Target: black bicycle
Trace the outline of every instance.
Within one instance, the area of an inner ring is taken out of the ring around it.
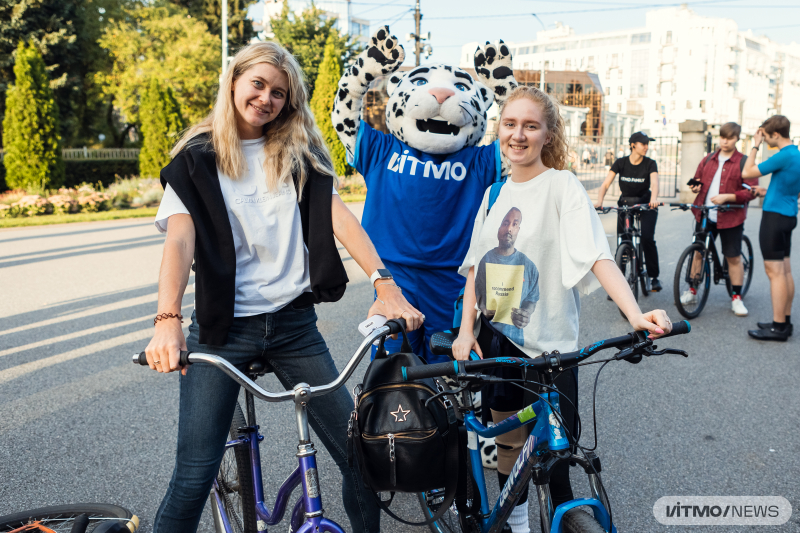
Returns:
[[[727,261],[721,260],[715,245],[713,234],[707,230],[708,217],[711,210],[726,211],[747,207],[739,204],[725,204],[717,206],[698,206],[682,203],[669,203],[672,207],[686,211],[692,208],[698,209],[701,213],[700,231],[694,231],[692,244],[684,250],[680,257],[675,273],[673,289],[675,304],[679,312],[686,318],[696,318],[702,311],[707,301],[712,278],[715,285],[724,280],[729,296],[732,296],[732,284],[729,277]],[[743,234],[741,257],[744,274],[741,296],[747,294],[753,275],[753,247],[748,237]]]
[[[651,291],[651,282],[648,276],[643,252],[641,246],[640,216],[643,211],[648,211],[652,209],[648,204],[638,204],[631,206],[608,207],[597,208],[598,212],[605,214],[615,210],[624,216],[623,231],[617,235],[617,249],[615,255],[615,262],[623,274],[637,302],[640,285],[643,296],[648,296]],[[620,312],[624,318],[625,316],[621,309]]]

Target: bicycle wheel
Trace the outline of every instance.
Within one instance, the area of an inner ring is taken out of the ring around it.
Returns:
[[[695,318],[700,314],[706,303],[710,287],[711,277],[705,249],[700,243],[694,243],[685,249],[680,257],[675,273],[673,290],[675,304],[680,314],[687,318]],[[699,267],[695,262],[695,254],[699,254],[701,263]],[[690,295],[693,288],[695,295]],[[695,268],[693,273],[692,269],[693,263]]]
[[[438,520],[428,526],[432,533],[461,533],[459,514],[453,504],[447,512]],[[426,520],[432,517],[439,509],[444,497],[444,488],[436,491],[430,491],[417,493],[418,499],[423,512],[423,516]]]
[[[744,272],[744,277],[741,292],[741,296],[744,297],[748,290],[753,277],[753,252],[752,245],[749,239],[746,235],[743,235],[742,240],[741,260]],[[732,285],[729,278],[726,278],[726,286],[729,296],[732,294]]]
[[[594,516],[578,509],[573,509],[564,514],[561,522],[562,530],[566,533],[606,533],[606,531],[597,521]]]
[[[113,520],[122,521],[132,532],[139,528],[139,519],[126,509],[112,504],[90,503],[75,504],[45,507],[16,513],[0,517],[0,532],[10,532],[29,524],[38,524],[57,533],[69,533],[72,529],[76,518],[82,515],[87,515],[89,519],[89,524],[86,531],[90,533],[101,524]]]
[[[257,518],[255,512],[255,498],[253,486],[249,448],[248,444],[226,448],[217,477],[217,482],[224,508],[234,533],[257,533]],[[243,436],[238,429],[248,425],[238,401],[235,408],[230,430],[230,436],[232,440]],[[212,493],[211,502],[216,531],[220,533],[225,533],[222,520]]]
[[[623,242],[618,248],[616,252],[615,262],[620,269],[628,284],[633,294],[638,303],[638,268],[635,250],[631,243]],[[625,319],[625,315],[620,308],[620,313]]]

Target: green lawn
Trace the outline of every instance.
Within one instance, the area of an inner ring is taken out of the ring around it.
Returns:
[[[155,217],[158,207],[146,207],[144,208],[105,211],[94,213],[84,213],[52,215],[45,215],[32,217],[4,218],[0,219],[0,228],[4,228],[28,226],[33,226],[79,222],[86,222],[108,220],[145,217]]]

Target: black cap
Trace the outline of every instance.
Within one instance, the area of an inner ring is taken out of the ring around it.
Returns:
[[[651,138],[647,135],[640,131],[634,133],[630,136],[629,143],[633,143],[640,142],[647,145],[650,141],[655,141],[655,139]]]

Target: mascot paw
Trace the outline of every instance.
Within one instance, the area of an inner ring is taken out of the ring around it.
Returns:
[[[474,55],[474,65],[481,82],[493,90],[500,101],[517,85],[513,75],[511,52],[507,45],[501,40],[498,45],[487,43],[484,48],[478,48]]]
[[[497,469],[498,460],[497,447],[495,442],[495,438],[491,437],[484,438],[479,436],[478,439],[478,445],[482,464],[484,468],[493,469]]]
[[[404,48],[399,43],[398,38],[390,34],[389,26],[383,26],[375,32],[371,38],[371,42],[361,55],[363,62],[361,66],[364,72],[369,74],[374,77],[395,72],[401,65],[405,58]]]

